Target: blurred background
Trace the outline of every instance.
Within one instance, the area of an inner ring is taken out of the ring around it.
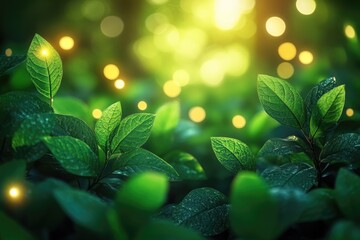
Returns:
[[[160,113],[168,120],[166,124],[157,123],[157,129],[145,147],[162,156],[174,150],[186,151],[197,157],[208,175],[226,175],[216,161],[210,145],[210,136],[221,136],[237,138],[251,146],[255,153],[269,137],[284,137],[293,134],[294,130],[281,127],[266,115],[259,103],[256,90],[257,74],[265,74],[275,76],[289,81],[305,95],[311,86],[328,77],[335,76],[339,83],[346,84],[346,103],[342,120],[356,123],[360,106],[358,95],[360,88],[360,46],[357,34],[360,30],[360,3],[356,1],[316,0],[169,0],[71,0],[53,1],[35,0],[29,1],[7,0],[2,2],[0,10],[0,53],[7,56],[25,54],[35,33],[39,34],[51,43],[61,56],[64,70],[62,85],[54,100],[54,108],[58,113],[71,114],[84,120],[91,127],[105,108],[115,101],[122,101],[123,116],[138,112]],[[0,93],[16,90],[36,91],[23,64],[1,78]]]

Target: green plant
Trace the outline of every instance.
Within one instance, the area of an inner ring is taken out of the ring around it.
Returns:
[[[93,129],[76,117],[56,113],[53,108],[54,95],[58,92],[62,76],[61,58],[48,42],[36,34],[28,51],[26,65],[38,93],[10,92],[0,96],[0,138],[1,142],[0,189],[0,239],[55,239],[60,238],[93,239],[232,239],[236,237],[247,239],[269,239],[301,237],[307,239],[326,237],[330,239],[357,239],[359,235],[360,211],[359,207],[360,185],[358,153],[359,133],[338,133],[336,126],[343,109],[345,98],[344,86],[337,86],[333,78],[327,79],[311,89],[304,101],[300,95],[289,83],[273,77],[260,75],[258,81],[259,98],[266,112],[281,123],[298,129],[299,137],[269,139],[255,156],[246,144],[237,139],[222,137],[212,137],[211,144],[216,156],[221,164],[234,175],[229,192],[219,190],[208,186],[203,168],[193,156],[178,149],[169,153],[169,141],[179,121],[179,104],[175,102],[164,105],[157,111],[157,115],[142,113],[132,114],[122,119],[122,107],[119,101],[106,108]],[[25,56],[15,57],[1,57],[0,75],[24,61]],[[185,196],[170,192],[174,185],[196,180],[202,186],[191,189]],[[144,148],[150,136],[151,148],[165,156],[163,158]],[[173,196],[181,201],[168,199]],[[309,223],[316,227],[309,228]]]

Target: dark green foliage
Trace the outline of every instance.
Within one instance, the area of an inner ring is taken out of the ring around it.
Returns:
[[[137,113],[123,117],[121,102],[115,102],[104,110],[102,116],[95,124],[93,119],[81,119],[63,106],[70,106],[77,100],[69,98],[51,108],[52,100],[60,85],[62,74],[61,59],[52,46],[39,35],[35,35],[27,54],[27,68],[38,93],[49,100],[45,102],[35,94],[22,92],[10,92],[0,96],[0,239],[111,239],[121,240],[164,239],[257,239],[261,240],[284,239],[346,239],[359,239],[360,219],[360,160],[360,138],[358,133],[348,133],[337,129],[345,101],[345,85],[337,86],[334,78],[328,78],[311,89],[304,101],[298,90],[286,81],[270,76],[258,75],[258,93],[260,101],[268,114],[280,123],[295,128],[290,137],[268,139],[262,147],[249,146],[240,140],[227,137],[212,137],[209,142],[209,151],[213,150],[214,156],[231,174],[225,173],[225,178],[212,179],[211,175],[207,178],[206,159],[198,159],[196,141],[190,143],[192,152],[187,152],[177,143],[189,135],[195,136],[200,130],[181,119],[180,102],[173,102],[160,106],[155,115],[147,113]],[[1,58],[0,63],[0,75],[22,62],[22,57]],[[88,112],[79,103],[74,108],[81,112]],[[48,54],[42,55],[41,51],[46,49]]]
[[[22,63],[26,58],[25,56],[13,56],[7,57],[9,56],[0,55],[0,76],[4,74],[4,73]]]

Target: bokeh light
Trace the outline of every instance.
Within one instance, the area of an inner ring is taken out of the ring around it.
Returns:
[[[142,100],[143,101],[139,101],[137,105],[137,106],[139,110],[143,111],[147,109],[147,102],[146,102]]]
[[[20,189],[18,187],[14,186],[10,188],[8,192],[9,197],[13,199],[18,199],[21,195]]]
[[[115,88],[119,89],[123,89],[125,86],[125,81],[122,79],[117,79],[114,83]]]
[[[197,106],[190,109],[188,114],[190,119],[194,122],[199,123],[203,121],[206,117],[206,113],[204,109],[205,108],[199,107],[201,106]]]
[[[95,21],[100,20],[104,14],[106,9],[106,7],[104,1],[100,0],[89,0],[84,2],[82,6],[81,11],[84,17],[90,20]]]
[[[241,1],[239,0],[215,0],[214,4],[215,18],[215,24],[219,29],[224,30],[228,30],[234,28],[239,20],[241,15]]]
[[[354,110],[351,108],[347,108],[346,110],[346,114],[348,117],[352,117],[354,114]]]
[[[232,123],[234,127],[240,129],[244,127],[245,127],[246,123],[246,119],[241,115],[235,115],[232,119]]]
[[[5,55],[8,57],[12,56],[12,49],[11,48],[7,48],[5,51]]]
[[[278,76],[284,79],[287,79],[293,76],[294,72],[294,68],[292,64],[288,62],[283,62],[279,64],[277,68],[277,72]]]
[[[120,18],[116,16],[106,16],[101,22],[100,26],[102,33],[106,36],[111,38],[119,36],[122,32],[124,28],[124,24],[121,18]]]
[[[313,54],[309,51],[302,51],[299,55],[299,59],[302,64],[307,65],[313,62],[313,58],[314,58]]]
[[[114,80],[117,79],[120,73],[120,71],[118,67],[114,64],[109,64],[105,66],[103,70],[103,73],[106,78],[110,80]]]
[[[221,62],[218,58],[213,58],[206,61],[201,65],[200,72],[201,77],[204,83],[209,86],[215,87],[217,86],[223,81],[225,73],[224,67]]]
[[[289,42],[283,42],[278,48],[278,53],[280,57],[284,60],[289,61],[295,58],[296,56],[297,51],[295,45],[293,43]]]
[[[59,46],[64,50],[69,50],[73,48],[74,46],[74,39],[72,37],[68,36],[66,36],[62,37],[59,41]]]
[[[169,97],[173,98],[179,96],[181,92],[181,87],[174,82],[173,80],[168,80],[170,81],[165,82],[163,86],[163,90],[165,94]]]
[[[189,73],[185,70],[181,69],[177,70],[176,70],[173,75],[173,80],[177,85],[181,86],[185,86],[189,83],[190,79]]]
[[[304,15],[310,15],[315,12],[316,6],[316,2],[313,0],[297,0],[296,3],[296,7],[299,12]]]
[[[286,25],[283,19],[279,17],[275,16],[271,17],[266,21],[266,30],[271,36],[278,37],[284,34],[284,33],[286,29]]]
[[[355,30],[353,26],[348,24],[348,25],[345,26],[344,31],[346,37],[351,39],[355,38],[356,34]]]
[[[97,109],[93,109],[92,114],[92,116],[96,119],[100,119],[102,115],[102,111],[101,110],[96,108]]]

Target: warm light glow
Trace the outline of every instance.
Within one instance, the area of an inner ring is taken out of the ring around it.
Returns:
[[[148,0],[149,3],[156,5],[158,5],[166,3],[168,0]]]
[[[166,82],[165,83],[163,86],[163,90],[166,95],[173,98],[179,96],[181,92],[181,87],[174,82],[173,80],[170,80]]]
[[[352,108],[348,108],[347,110],[346,108],[346,114],[348,117],[352,117],[354,114],[354,110]]]
[[[279,46],[278,51],[279,56],[284,60],[288,61],[294,59],[296,55],[297,51],[295,45],[289,42],[284,42],[286,43],[283,43]]]
[[[215,14],[215,23],[218,28],[224,30],[228,30],[234,28],[238,21],[239,21],[241,13],[240,4],[240,0],[215,0],[214,6]]]
[[[100,28],[103,34],[108,37],[112,37],[111,38],[119,36],[122,32],[124,28],[124,24],[121,18],[120,18],[116,16],[109,16],[107,17],[106,17],[101,21]]]
[[[9,197],[12,199],[19,199],[21,197],[21,193],[20,189],[16,186],[14,186],[10,188],[8,192]]]
[[[219,59],[215,58],[213,58],[208,60],[203,63],[200,69],[200,74],[203,81],[206,84],[214,87],[219,85],[223,80],[225,73],[224,67]]]
[[[181,86],[185,86],[189,83],[190,79],[189,73],[185,70],[181,69],[177,70],[176,70],[173,75],[173,80],[177,85]]]
[[[355,38],[356,34],[354,27],[350,25],[346,25],[344,30],[345,34],[346,37],[351,39],[354,38]]]
[[[313,0],[297,0],[296,3],[296,7],[299,12],[304,15],[310,15],[315,11],[316,7],[316,2]]]
[[[239,21],[243,13],[247,13],[249,12],[254,8],[255,4],[255,0],[215,0],[214,6],[215,16],[215,26],[222,30],[229,30],[234,28]]]
[[[110,80],[114,80],[119,77],[120,72],[119,68],[115,65],[113,64],[109,64],[105,66],[103,70],[103,73],[106,78]]]
[[[204,109],[202,107],[196,106],[198,107],[194,107],[190,109],[189,114],[189,118],[194,122],[198,123],[202,122],[205,118],[206,117],[206,113]]]
[[[287,79],[294,75],[294,68],[292,64],[288,62],[282,62],[284,63],[280,63],[277,68],[277,72],[278,76],[284,79]]]
[[[301,63],[306,65],[312,63],[313,59],[313,54],[309,51],[302,51],[299,55],[299,59]]]
[[[47,56],[48,54],[48,50],[47,49],[43,49],[42,48],[41,53],[43,56]]]
[[[99,109],[94,109],[92,112],[92,116],[96,119],[100,119],[102,115],[102,111]]]
[[[123,89],[125,87],[125,83],[124,80],[120,79],[119,79],[115,81],[114,84],[115,88],[119,89]]]
[[[238,129],[245,127],[246,123],[246,119],[241,115],[235,115],[232,119],[232,124],[233,124],[235,128],[240,128]]]
[[[5,55],[8,57],[10,57],[12,54],[12,49],[11,48],[7,48],[5,51]]]
[[[137,105],[138,109],[142,111],[146,110],[147,108],[147,103],[144,101],[139,101]]]
[[[59,44],[61,48],[65,50],[69,50],[73,48],[74,44],[74,41],[72,37],[68,36],[66,36],[62,37],[59,41]]]
[[[284,34],[285,30],[286,30],[286,26],[285,22],[281,18],[274,16],[275,17],[270,17],[266,22],[266,29],[267,31],[271,36],[278,37]]]

